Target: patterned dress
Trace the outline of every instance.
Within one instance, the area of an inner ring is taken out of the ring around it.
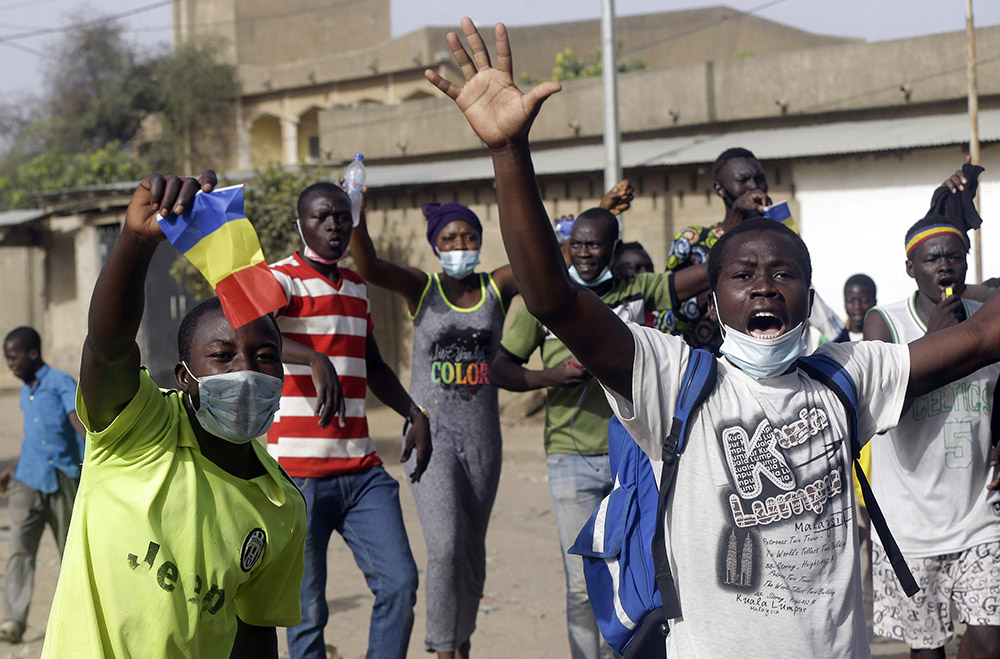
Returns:
[[[707,349],[717,355],[722,342],[722,338],[718,323],[711,319],[707,313],[703,314],[695,297],[682,303],[680,312],[670,318],[662,318],[656,326],[662,331],[680,336],[692,347]],[[668,254],[666,271],[675,272],[689,266],[707,263],[709,252],[724,232],[720,223],[709,227],[693,226],[685,227],[675,237]]]

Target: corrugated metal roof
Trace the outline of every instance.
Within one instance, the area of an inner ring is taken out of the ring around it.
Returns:
[[[0,211],[0,227],[5,226],[13,226],[18,225],[45,217],[47,212],[36,209],[12,209],[14,210]]]
[[[732,146],[742,146],[751,150],[762,160],[814,157],[960,144],[969,140],[969,120],[965,113],[862,121],[844,122],[631,141],[621,144],[622,167],[628,168],[713,162],[722,151]],[[374,187],[384,187],[493,179],[492,160],[487,156],[464,159],[369,167],[368,184]],[[597,144],[536,151],[533,155],[536,173],[540,175],[601,171],[604,165],[604,146]],[[987,110],[979,114],[980,141],[985,142],[1000,141],[1000,110]]]

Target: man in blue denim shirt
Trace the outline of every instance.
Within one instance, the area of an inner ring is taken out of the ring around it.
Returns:
[[[21,390],[20,406],[24,414],[24,438],[20,458],[0,474],[0,495],[9,497],[11,528],[10,554],[3,579],[4,620],[0,627],[0,641],[19,643],[23,635],[32,593],[35,556],[46,523],[52,528],[60,555],[65,544],[72,509],[81,471],[85,431],[75,412],[76,383],[71,376],[44,363],[41,354],[41,341],[37,332],[29,327],[19,327],[9,333],[4,342],[4,351],[8,366],[15,375],[25,383]]]

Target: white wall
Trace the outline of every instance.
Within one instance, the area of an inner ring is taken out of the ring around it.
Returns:
[[[812,257],[814,287],[832,308],[843,311],[843,282],[853,274],[861,272],[870,275],[877,283],[879,303],[888,303],[901,299],[916,289],[905,273],[904,235],[907,229],[926,214],[933,190],[963,163],[964,155],[959,147],[941,147],[889,154],[873,154],[794,162],[793,174],[796,195],[801,207],[801,230]],[[982,174],[980,188],[983,222],[984,279],[1000,274],[1000,145],[984,145],[982,161],[987,171]],[[973,262],[970,257],[968,283],[974,280]]]

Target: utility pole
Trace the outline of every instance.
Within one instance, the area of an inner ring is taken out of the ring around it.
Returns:
[[[972,164],[978,165],[980,161],[980,148],[978,124],[978,92],[976,72],[976,64],[975,41],[972,0],[966,0],[967,59],[968,107],[968,111],[970,122],[970,131],[969,152]],[[974,233],[975,265],[974,275],[976,284],[982,283],[983,278],[981,229],[976,229]],[[981,195],[977,194],[974,203],[979,211]]]
[[[620,158],[620,138],[618,116],[617,70],[617,46],[615,33],[613,0],[602,0],[601,32],[604,121],[605,164],[604,171],[604,191],[610,190],[622,177]]]

